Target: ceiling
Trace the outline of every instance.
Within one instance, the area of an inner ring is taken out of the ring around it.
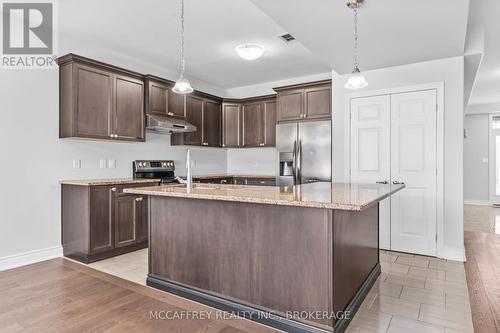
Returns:
[[[300,43],[296,42],[287,44],[276,37],[286,31],[247,0],[185,0],[185,34],[186,72],[188,76],[225,88],[230,88],[327,72],[331,69],[321,61]],[[65,0],[59,2],[59,30],[61,34],[72,39],[91,41],[96,45],[103,46],[117,53],[162,67],[177,69],[179,65],[180,21],[180,1],[136,0]],[[236,45],[247,42],[258,43],[265,47],[266,51],[262,58],[251,62],[239,58],[233,50]]]
[[[454,56],[463,55],[467,23],[469,0],[443,0],[439,1],[425,0],[365,0],[358,13],[359,25],[359,57],[361,71]],[[353,12],[346,5],[344,0],[314,0],[310,1],[296,0],[250,0],[257,6],[284,27],[324,62],[340,74],[351,73],[353,65]]]
[[[483,24],[485,29],[485,52],[478,74],[476,82],[468,105],[488,104],[499,103],[500,101],[500,16],[500,1],[482,0],[474,0],[471,5],[469,20],[471,25]]]
[[[226,89],[328,72],[332,69],[341,74],[352,71],[353,16],[343,0],[185,0],[187,76]],[[472,104],[500,102],[500,43],[496,42],[500,36],[500,1],[486,0],[419,0],[366,0],[359,12],[360,68],[366,70],[463,55],[468,18],[471,23],[484,23],[486,27],[486,52],[471,99]],[[138,59],[157,68],[170,68],[176,73],[179,65],[179,1],[135,0],[66,0],[58,2],[60,33],[73,41],[85,41],[130,59]],[[258,61],[249,62],[239,58],[232,49],[237,45],[245,42],[262,44],[267,51]],[[287,45],[276,36],[287,31],[298,39]],[[473,4],[469,15],[469,1]]]

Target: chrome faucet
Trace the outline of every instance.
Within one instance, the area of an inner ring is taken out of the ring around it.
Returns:
[[[192,188],[192,174],[191,169],[192,163],[190,149],[187,149],[186,158],[186,163],[187,175],[185,180],[178,176],[174,177],[178,182],[182,184],[186,184],[187,189],[188,193],[191,192]]]

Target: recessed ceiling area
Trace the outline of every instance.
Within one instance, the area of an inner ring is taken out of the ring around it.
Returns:
[[[332,70],[299,42],[285,43],[277,36],[287,32],[248,0],[185,0],[185,40],[186,74],[187,78],[196,78],[224,88],[231,88],[327,72]],[[117,53],[162,67],[173,69],[179,68],[180,18],[180,1],[130,0],[109,0],[105,1],[93,0],[64,0],[59,3],[59,31],[72,39],[88,41]],[[247,61],[237,56],[234,47],[243,43],[254,43],[264,46],[265,52],[262,57],[254,61]]]
[[[410,0],[365,0],[359,10],[359,58],[361,71],[455,56],[463,55],[468,16],[469,0],[414,1]],[[340,74],[352,72],[353,62],[353,13],[346,5],[345,0],[315,0],[311,1],[289,0],[250,0],[258,7],[295,37],[326,64]]]

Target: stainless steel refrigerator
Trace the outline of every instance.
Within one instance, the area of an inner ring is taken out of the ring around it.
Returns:
[[[276,140],[276,146],[279,153],[279,171],[277,181],[277,186],[285,186],[317,182],[331,182],[331,121],[317,121],[315,122],[305,122],[281,124],[277,125]]]

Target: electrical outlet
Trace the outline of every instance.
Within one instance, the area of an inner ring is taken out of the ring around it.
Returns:
[[[112,159],[111,159],[109,160],[108,161],[108,168],[115,169],[116,167],[116,160]]]
[[[73,168],[76,169],[80,169],[81,167],[81,160],[77,159],[73,159]]]
[[[103,159],[100,160],[100,164],[99,164],[101,169],[103,169],[107,168],[107,160]]]

